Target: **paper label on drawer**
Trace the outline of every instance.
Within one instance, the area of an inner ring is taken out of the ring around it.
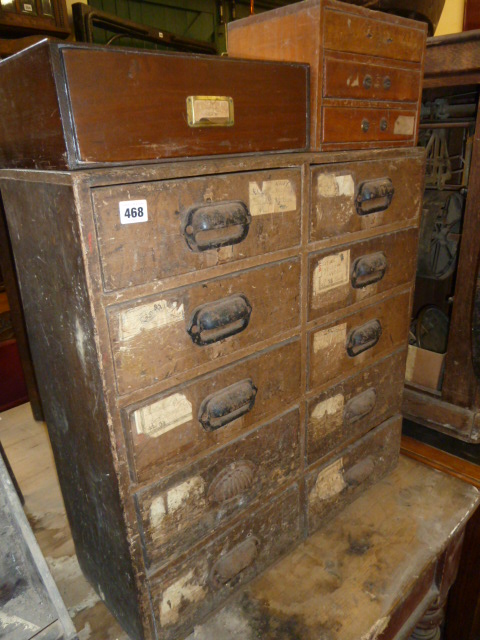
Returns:
[[[164,300],[160,300],[156,302],[139,306],[120,313],[119,324],[119,337],[121,341],[129,340],[144,331],[156,329],[184,320],[184,305],[173,302],[168,302]]]
[[[311,415],[312,426],[313,426],[315,436],[321,436],[333,431],[342,426],[343,422],[344,398],[343,394],[338,394],[317,404],[314,409]]]
[[[333,288],[348,284],[350,279],[350,249],[337,254],[324,257],[318,262],[314,270],[313,277],[313,291],[314,295],[325,292]]]
[[[326,500],[338,494],[347,486],[344,480],[343,473],[343,458],[326,467],[318,476],[314,486],[309,495],[309,502],[316,502]]]
[[[314,333],[313,346],[314,353],[325,350],[338,345],[346,343],[347,323],[334,326],[319,332]]]
[[[230,113],[230,107],[227,99],[198,99],[193,98],[193,103],[196,122],[203,120],[212,120],[217,119],[224,120],[228,120]]]
[[[271,181],[265,181],[260,184],[253,182],[249,182],[249,209],[252,216],[295,211],[297,207],[296,195],[292,184],[290,180],[273,180]]]
[[[147,200],[130,200],[128,201],[123,201],[119,202],[119,211],[121,224],[131,224],[143,222],[148,222],[148,215]]]
[[[167,588],[163,592],[159,610],[160,622],[161,626],[164,627],[174,624],[178,621],[182,613],[189,604],[199,602],[205,598],[208,590],[206,586],[208,571],[206,559],[198,566],[197,564],[195,573],[193,569],[181,576]]]
[[[184,395],[177,393],[137,410],[134,413],[134,420],[137,433],[146,435],[150,437],[157,437],[181,425],[193,420],[192,404]]]
[[[319,174],[317,178],[317,193],[319,197],[328,198],[343,196],[354,196],[354,182],[352,174],[337,175],[327,174]]]
[[[396,118],[394,125],[394,135],[413,135],[415,126],[415,118],[412,116],[403,116],[401,115]]]

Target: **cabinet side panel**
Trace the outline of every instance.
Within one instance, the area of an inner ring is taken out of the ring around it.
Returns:
[[[0,181],[0,187],[15,258],[30,345],[61,487],[80,565],[88,578],[132,638],[143,638],[138,607],[133,569],[127,539],[126,525],[123,516],[115,463],[111,447],[107,411],[103,394],[101,376],[94,336],[94,324],[90,313],[89,296],[78,238],[73,195],[71,187],[52,184],[42,184],[16,181]]]

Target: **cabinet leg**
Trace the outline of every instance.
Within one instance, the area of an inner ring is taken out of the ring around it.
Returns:
[[[445,610],[446,598],[441,601],[438,600],[429,607],[415,628],[409,640],[440,640],[441,636],[441,626],[445,618]]]

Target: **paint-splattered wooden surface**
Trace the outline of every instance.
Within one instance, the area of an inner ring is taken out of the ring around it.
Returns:
[[[435,562],[478,504],[480,495],[474,487],[402,457],[398,467],[387,477],[371,488],[320,531],[254,581],[206,623],[196,628],[188,640],[203,640],[227,637],[231,640],[372,640],[397,636],[384,634],[394,614],[419,582],[419,578]]]

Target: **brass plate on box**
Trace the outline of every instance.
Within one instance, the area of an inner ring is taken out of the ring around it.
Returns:
[[[187,96],[187,109],[188,125],[191,127],[203,127],[230,126],[234,126],[234,107],[232,98],[223,96]]]

